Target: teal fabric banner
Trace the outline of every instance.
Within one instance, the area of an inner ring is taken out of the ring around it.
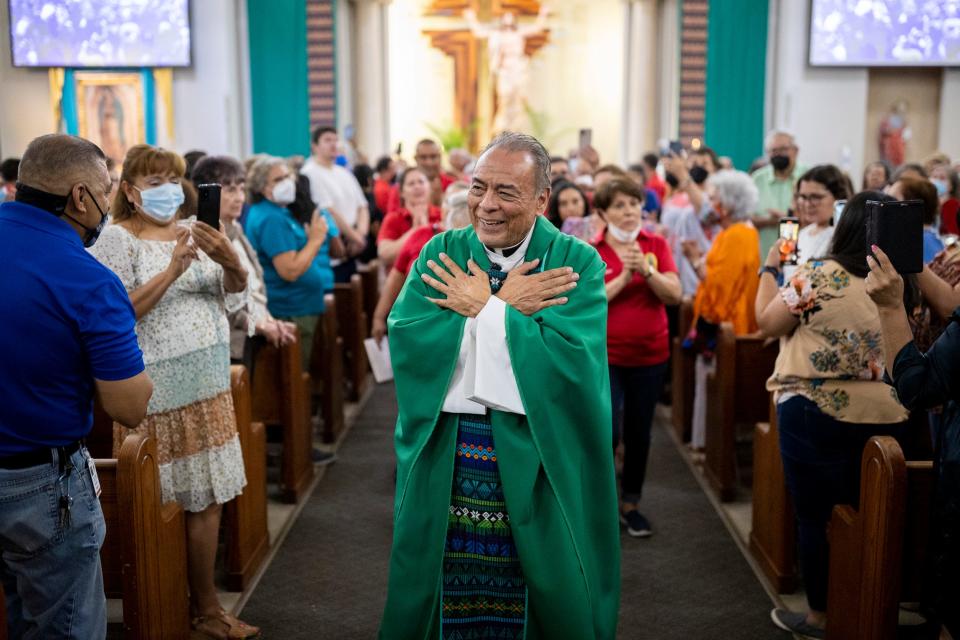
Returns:
[[[308,86],[306,0],[247,0],[251,88],[251,106],[253,130],[253,152],[282,156],[310,153],[310,132]]]
[[[141,72],[143,86],[145,129],[145,140],[147,144],[155,145],[157,140],[156,105],[156,92],[154,79],[152,69],[144,68]]]
[[[78,109],[77,96],[73,69],[65,69],[64,80],[61,101],[63,123],[66,133],[70,135],[79,135]]]
[[[766,62],[769,0],[712,0],[709,5],[706,82],[705,143],[720,154],[730,156],[738,169],[747,170],[753,160],[763,153]]]

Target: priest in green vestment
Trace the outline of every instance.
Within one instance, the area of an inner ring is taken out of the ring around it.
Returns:
[[[536,138],[505,132],[491,142],[478,160],[468,195],[472,226],[436,235],[422,250],[388,319],[388,336],[399,404],[395,441],[398,462],[394,534],[387,601],[379,637],[386,639],[614,639],[620,593],[620,547],[617,499],[609,427],[611,416],[606,348],[605,266],[592,246],[562,234],[542,216],[550,196],[549,157]]]

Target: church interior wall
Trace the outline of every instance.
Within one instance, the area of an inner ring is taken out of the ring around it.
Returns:
[[[807,65],[809,17],[809,3],[790,0],[771,0],[770,10],[776,25],[770,32],[768,81],[773,85],[768,92],[766,128],[783,127],[797,136],[801,162],[810,165],[822,162],[837,162],[858,181],[864,165],[878,158],[876,128],[869,125],[880,120],[879,106],[871,103],[871,71],[865,68],[817,68]],[[920,83],[927,95],[939,93],[939,101],[918,100],[921,110],[907,115],[915,134],[922,127],[919,146],[912,150],[908,143],[908,160],[918,160],[933,146],[953,156],[960,154],[960,132],[953,124],[960,109],[960,69],[943,69],[941,84],[931,90],[928,83]],[[904,95],[909,94],[915,74],[909,69],[900,69],[872,74],[878,81],[902,82]],[[872,92],[875,96],[883,90],[875,86]],[[941,75],[940,69],[925,74]]]
[[[454,126],[454,67],[452,59],[439,50],[431,47],[428,38],[421,33],[428,21],[421,17],[428,2],[424,0],[396,0],[388,6],[388,79],[390,108],[389,117],[389,135],[393,149],[401,143],[404,157],[411,158],[417,139],[433,135],[428,126],[449,127]]]
[[[769,77],[774,86],[771,95],[773,102],[766,128],[783,128],[794,134],[798,141],[800,162],[810,165],[826,162],[839,163],[853,175],[861,175],[865,154],[864,121],[867,110],[868,84],[868,70],[864,68],[814,68],[807,65],[809,14],[809,3],[792,0],[771,0],[771,9],[778,18],[776,28],[770,32],[772,54],[767,63],[774,65]]]
[[[249,154],[251,137],[245,85],[248,66],[244,50],[246,0],[205,0],[190,3],[193,32],[192,67],[173,69],[173,96],[176,140],[157,140],[180,152],[198,148],[213,153],[226,153],[239,156]],[[2,1],[0,5],[0,152],[4,157],[21,154],[31,139],[55,131],[47,69],[16,68],[12,66],[10,54],[8,2]]]

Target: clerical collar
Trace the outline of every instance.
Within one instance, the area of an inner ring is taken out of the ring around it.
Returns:
[[[484,246],[488,259],[503,272],[508,272],[514,267],[523,261],[526,251],[532,237],[536,224],[534,224],[521,242],[511,247],[494,249]]]

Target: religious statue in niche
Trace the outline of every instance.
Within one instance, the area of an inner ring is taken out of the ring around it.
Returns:
[[[879,144],[880,158],[890,166],[894,168],[903,164],[906,159],[906,144],[911,136],[911,131],[907,122],[908,103],[902,99],[898,99],[891,107],[888,113],[881,122],[879,128]]]
[[[537,0],[432,0],[424,14],[450,20],[447,26],[424,31],[432,46],[446,53],[454,62],[454,126],[466,134],[470,149],[475,150],[494,133],[507,129],[524,131],[529,129],[525,111],[529,59],[548,42],[549,30],[544,27],[548,13]],[[536,17],[535,25],[521,26],[521,17]]]
[[[495,111],[492,128],[494,133],[509,130],[521,130],[526,128],[525,115],[526,97],[525,92],[528,81],[529,57],[526,53],[527,39],[546,33],[546,19],[549,14],[548,6],[542,5],[534,25],[518,26],[514,12],[506,11],[496,26],[484,25],[478,22],[474,9],[466,9],[463,14],[474,37],[487,41],[489,69],[495,92]]]

